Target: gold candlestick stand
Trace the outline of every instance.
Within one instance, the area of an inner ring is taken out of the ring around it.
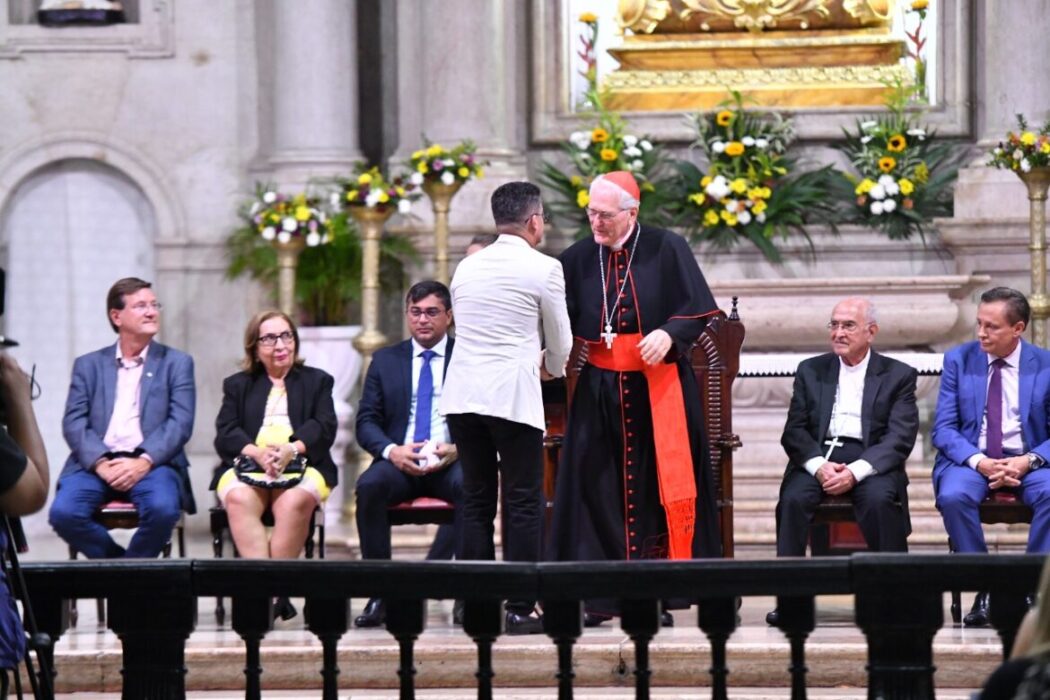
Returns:
[[[1034,344],[1040,347],[1047,347],[1047,319],[1050,315],[1050,299],[1047,295],[1046,236],[1046,210],[1047,192],[1050,185],[1050,167],[1036,167],[1026,173],[1018,172],[1019,176],[1027,187],[1030,204],[1030,242],[1032,289],[1029,298],[1033,320],[1033,329],[1032,336]]]
[[[432,202],[432,210],[435,216],[435,279],[448,286],[450,280],[449,271],[449,222],[448,217],[451,199],[459,190],[463,183],[457,180],[452,185],[446,185],[438,181],[427,181],[423,183],[422,188]]]
[[[278,308],[290,317],[294,317],[296,271],[299,255],[305,247],[305,239],[301,236],[293,236],[286,242],[281,242],[275,239],[272,244],[276,250],[278,266]]]
[[[367,206],[352,206],[347,210],[360,227],[362,243],[362,265],[361,332],[353,339],[353,345],[362,355],[362,379],[367,375],[373,353],[387,343],[387,338],[379,329],[379,291],[380,245],[384,224],[395,211],[388,207],[381,211]],[[351,460],[346,465],[351,472],[346,480],[345,493],[352,493],[357,477],[371,464],[372,456],[362,448],[356,467]],[[353,498],[345,498],[342,517],[350,524],[352,531],[356,532],[356,506]]]

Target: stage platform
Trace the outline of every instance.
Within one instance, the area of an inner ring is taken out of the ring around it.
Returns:
[[[867,644],[854,624],[852,596],[823,596],[817,599],[818,626],[806,644],[809,696],[820,700],[865,698]],[[773,598],[746,598],[741,609],[741,625],[728,642],[729,697],[749,700],[790,698],[789,647],[783,633],[764,624],[764,615],[776,604]],[[94,601],[79,601],[79,624],[60,639],[56,649],[59,696],[84,700],[119,697],[121,649],[117,636],[98,625]],[[452,601],[430,601],[426,628],[415,646],[417,698],[440,700],[477,697],[472,684],[477,658],[473,641],[451,623]],[[200,599],[197,628],[186,644],[188,698],[243,698],[244,645],[229,625],[229,600],[225,626],[216,625],[213,599]],[[651,646],[653,698],[709,698],[710,644],[697,626],[695,609],[674,611],[675,627],[661,630]],[[321,647],[317,639],[303,628],[302,600],[294,600],[301,613],[291,621],[278,621],[262,644],[263,687],[267,698],[317,698],[320,688]],[[992,629],[965,629],[951,624],[945,595],[945,625],[935,638],[936,688],[940,700],[968,699],[1000,662],[1002,645]],[[633,698],[633,645],[613,621],[586,631],[574,649],[577,699]],[[384,629],[350,630],[339,643],[341,697],[358,700],[397,697],[398,644]],[[495,697],[506,699],[556,698],[556,651],[547,636],[501,637],[494,647]],[[329,531],[329,559],[354,558],[354,546],[337,525]],[[64,546],[55,538],[37,542],[26,560],[64,559]],[[188,556],[210,558],[210,540],[198,534],[188,542]],[[740,552],[742,559],[772,558],[772,548],[755,543]],[[398,558],[412,559],[416,548],[399,549]],[[365,601],[354,599],[351,617],[360,613]],[[964,594],[963,603],[968,610],[973,595]]]

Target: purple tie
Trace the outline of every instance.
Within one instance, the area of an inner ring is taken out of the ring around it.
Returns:
[[[986,442],[986,453],[988,457],[995,459],[1003,458],[1002,411],[1002,379],[1001,370],[1006,364],[1005,360],[998,358],[991,363],[992,371],[988,386],[986,412],[987,419]]]

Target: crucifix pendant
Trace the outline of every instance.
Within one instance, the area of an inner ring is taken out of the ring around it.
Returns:
[[[845,446],[844,443],[840,440],[838,436],[834,436],[830,439],[825,441],[824,444],[830,446],[825,456],[825,462],[829,461],[831,455],[837,447]]]
[[[606,323],[604,327],[604,332],[600,334],[600,335],[605,342],[607,349],[612,349],[614,339],[618,334],[612,331],[612,324]]]

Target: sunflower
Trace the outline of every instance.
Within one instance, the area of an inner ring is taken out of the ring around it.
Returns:
[[[608,140],[609,136],[608,132],[604,128],[598,127],[593,129],[591,135],[591,141],[598,143],[603,143]]]
[[[608,148],[603,148],[600,152],[600,156],[601,160],[606,161],[614,161],[618,158],[618,153],[616,150]]]
[[[732,121],[733,117],[733,113],[728,110],[723,110],[718,113],[716,117],[716,121],[717,125],[724,127],[729,125]]]
[[[900,152],[904,150],[907,144],[906,138],[901,134],[895,134],[889,138],[887,145],[888,150],[891,152]]]
[[[889,173],[896,167],[897,161],[892,157],[886,156],[879,159],[878,166],[881,171],[885,173]]]
[[[740,142],[734,141],[727,144],[724,152],[731,157],[736,157],[742,155],[745,150],[745,146]]]
[[[578,190],[576,200],[579,208],[585,208],[589,203],[589,194],[588,190]]]
[[[579,16],[578,20],[583,23],[588,23],[588,24],[597,22],[597,15],[592,12],[584,12]]]

